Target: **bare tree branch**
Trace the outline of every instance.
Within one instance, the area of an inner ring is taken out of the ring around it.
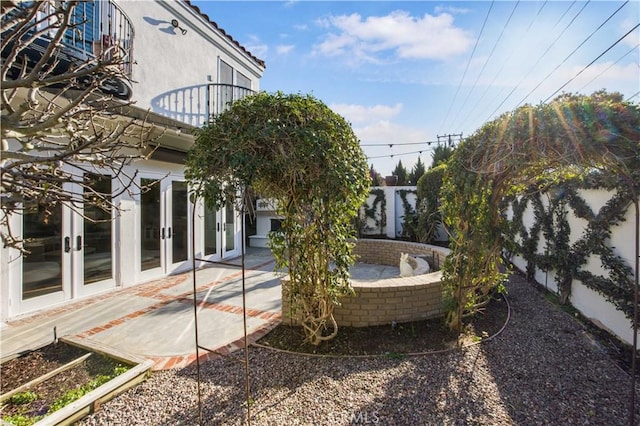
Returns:
[[[147,158],[153,150],[152,127],[147,124],[147,117],[136,119],[124,117],[121,109],[131,104],[127,100],[131,81],[128,73],[132,60],[124,49],[132,40],[119,40],[116,34],[95,34],[95,40],[81,40],[86,51],[84,56],[73,57],[73,49],[67,49],[69,30],[75,34],[88,21],[73,11],[83,2],[74,1],[62,2],[45,1],[23,2],[2,0],[1,4],[2,22],[1,106],[0,133],[2,139],[0,165],[0,236],[4,245],[25,251],[22,239],[11,226],[11,216],[23,213],[27,205],[38,204],[48,215],[62,204],[84,217],[83,208],[96,207],[106,212],[118,212],[112,199],[123,194],[145,190],[135,183],[137,172],[128,173],[126,166],[137,159]],[[109,176],[113,183],[114,192],[106,194],[94,187],[99,176]],[[105,44],[104,37],[109,37],[109,42]]]

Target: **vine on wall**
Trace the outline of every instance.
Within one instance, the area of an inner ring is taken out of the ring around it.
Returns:
[[[404,189],[396,191],[400,196],[404,212],[402,229],[400,236],[410,241],[417,241],[418,223],[418,219],[419,219],[417,211],[408,201],[407,196],[410,194],[416,195],[417,194],[416,190],[409,190]]]
[[[565,181],[561,188],[556,188],[547,208],[542,205],[540,193],[512,201],[513,216],[510,225],[509,239],[514,242],[515,252],[521,255],[526,262],[527,277],[532,280],[536,268],[547,272],[554,271],[561,303],[568,303],[571,295],[571,285],[575,279],[600,294],[628,317],[632,319],[633,309],[633,270],[620,256],[616,255],[610,241],[612,229],[624,221],[625,215],[632,203],[632,195],[622,183],[612,183],[611,176],[600,174],[593,174],[586,179]],[[579,189],[606,189],[614,194],[596,215],[591,208],[579,193]],[[571,230],[567,218],[570,213],[588,222],[582,234],[573,244],[569,244],[571,233],[580,230]],[[602,266],[608,273],[608,277],[597,275],[583,268],[591,256],[599,256]],[[528,232],[523,223],[523,214],[529,203],[533,206],[534,221]],[[541,229],[545,239],[544,253],[538,253],[539,233]]]
[[[387,221],[386,214],[386,197],[383,189],[379,188],[372,188],[369,193],[375,196],[371,206],[365,201],[359,212],[357,227],[359,235],[360,236],[364,235],[371,231],[377,230],[380,235],[384,235]],[[368,219],[374,220],[375,225],[373,228],[367,225]]]

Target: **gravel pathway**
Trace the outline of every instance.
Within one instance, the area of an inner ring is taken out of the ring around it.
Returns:
[[[507,286],[512,310],[511,322],[502,334],[490,341],[466,349],[444,354],[402,358],[344,359],[316,358],[279,353],[257,348],[250,349],[253,402],[251,406],[252,425],[352,425],[365,424],[398,425],[629,425],[630,379],[589,335],[581,324],[546,300],[518,276],[513,276]],[[197,425],[197,392],[194,366],[183,369],[157,373],[144,383],[103,405],[99,412],[83,421],[83,425]],[[204,418],[207,425],[244,425],[246,420],[243,355],[239,353],[227,358],[211,361],[202,365]],[[636,419],[640,420],[640,403],[637,403]]]

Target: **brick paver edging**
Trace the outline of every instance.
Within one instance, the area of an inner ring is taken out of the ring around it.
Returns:
[[[189,275],[185,274],[181,279],[169,280],[165,279],[147,284],[142,284],[143,288],[137,288],[134,294],[146,297],[151,297],[160,301],[147,307],[135,311],[75,335],[79,339],[85,339],[161,308],[173,302],[188,303],[193,303],[192,296],[194,291],[190,290],[177,295],[168,295],[157,292],[183,283]],[[153,370],[160,370],[183,367],[195,361],[196,353],[182,355],[163,357],[146,356],[146,358],[153,360],[154,364]],[[257,317],[268,321],[266,325],[251,333],[251,339],[258,340],[270,331],[280,322],[281,312],[273,313],[273,312],[251,309],[246,311],[249,317]],[[207,360],[219,356],[228,354],[244,346],[244,337],[230,343],[213,349],[215,353],[207,353],[200,355],[200,360]],[[198,301],[201,307],[237,314],[242,314],[243,310],[241,307],[219,303],[211,303],[203,301]],[[197,287],[195,292],[200,292],[242,276],[242,271],[238,271],[222,278]],[[245,269],[249,270],[256,270],[274,262],[274,260],[270,260]],[[100,298],[91,298],[91,304],[105,298],[101,296]]]

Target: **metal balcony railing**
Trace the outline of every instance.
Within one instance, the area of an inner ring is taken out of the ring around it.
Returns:
[[[62,49],[57,59],[63,63],[59,68],[66,67],[71,63],[101,57],[105,59],[118,58],[123,71],[127,76],[131,77],[133,58],[133,49],[134,29],[131,21],[121,9],[111,0],[87,0],[76,3],[71,15],[69,25],[62,38]],[[28,9],[38,7],[37,12],[32,23],[28,26],[29,30],[22,36],[20,42],[31,44],[20,47],[20,51],[28,55],[31,63],[35,63],[56,34],[59,26],[59,15],[56,10],[64,3],[57,0],[48,0],[39,2],[26,2],[18,3],[16,8],[3,16],[3,25]],[[8,51],[3,45],[3,58]],[[32,38],[34,32],[39,34],[37,38]],[[3,39],[7,37],[7,33],[2,33]]]
[[[218,115],[227,109],[234,102],[255,92],[248,88],[230,84],[216,83],[204,84],[180,88],[161,94],[152,100],[152,111],[194,126],[199,127],[208,122],[210,118]]]
[[[80,59],[86,59],[90,57],[99,57],[103,55],[108,59],[116,55],[122,61],[122,65],[127,76],[131,77],[133,58],[133,51],[134,29],[130,19],[112,0],[95,0],[91,1],[78,2],[74,10],[71,20],[71,27],[66,31],[63,42],[68,53],[75,52]],[[49,2],[49,7],[54,7],[56,2]]]
[[[218,115],[226,110],[234,102],[254,93],[252,89],[229,84],[219,83],[207,84],[207,118]]]

